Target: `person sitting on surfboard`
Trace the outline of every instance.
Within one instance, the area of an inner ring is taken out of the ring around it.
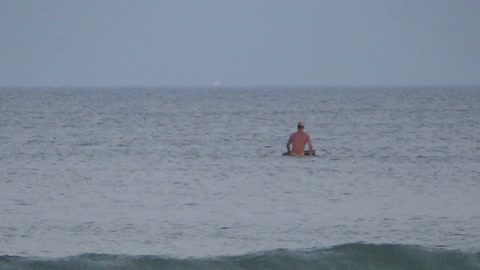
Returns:
[[[296,132],[291,134],[287,143],[286,148],[287,146],[288,155],[301,156],[302,156],[306,153],[305,149],[305,145],[308,144],[309,148],[308,149],[308,155],[312,155],[314,152],[313,147],[310,136],[306,133],[304,131],[304,123],[300,121],[297,125],[298,131]],[[290,149],[290,145],[292,145],[292,149]]]

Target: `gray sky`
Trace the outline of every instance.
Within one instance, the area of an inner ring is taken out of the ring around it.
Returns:
[[[451,85],[480,84],[480,0],[287,0],[135,0],[0,0],[0,86],[187,86],[210,85],[217,79],[227,86],[290,85]]]

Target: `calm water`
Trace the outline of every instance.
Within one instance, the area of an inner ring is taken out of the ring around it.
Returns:
[[[0,255],[49,258],[88,254],[156,255],[177,258],[251,254],[279,249],[294,250],[313,248],[324,249],[352,243],[408,245],[479,254],[480,248],[480,88],[310,88],[188,89],[149,88],[81,89],[0,89]],[[282,157],[289,134],[294,131],[299,120],[304,121],[317,151],[317,157]]]

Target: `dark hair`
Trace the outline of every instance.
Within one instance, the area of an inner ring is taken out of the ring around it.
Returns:
[[[299,129],[303,129],[305,127],[302,125],[297,125],[298,130]]]

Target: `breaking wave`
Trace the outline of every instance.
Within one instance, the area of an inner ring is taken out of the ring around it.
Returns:
[[[0,269],[10,270],[17,269],[130,269],[174,269],[179,270],[202,269],[214,270],[221,269],[306,269],[327,269],[386,270],[393,269],[397,270],[406,269],[410,270],[435,269],[480,269],[480,253],[458,251],[454,250],[435,249],[418,246],[391,244],[373,244],[353,243],[324,248],[294,250],[280,249],[235,256],[228,256],[193,258],[175,258],[162,256],[148,255],[133,256],[127,255],[99,254],[84,254],[61,258],[36,258],[4,255],[0,257]]]

